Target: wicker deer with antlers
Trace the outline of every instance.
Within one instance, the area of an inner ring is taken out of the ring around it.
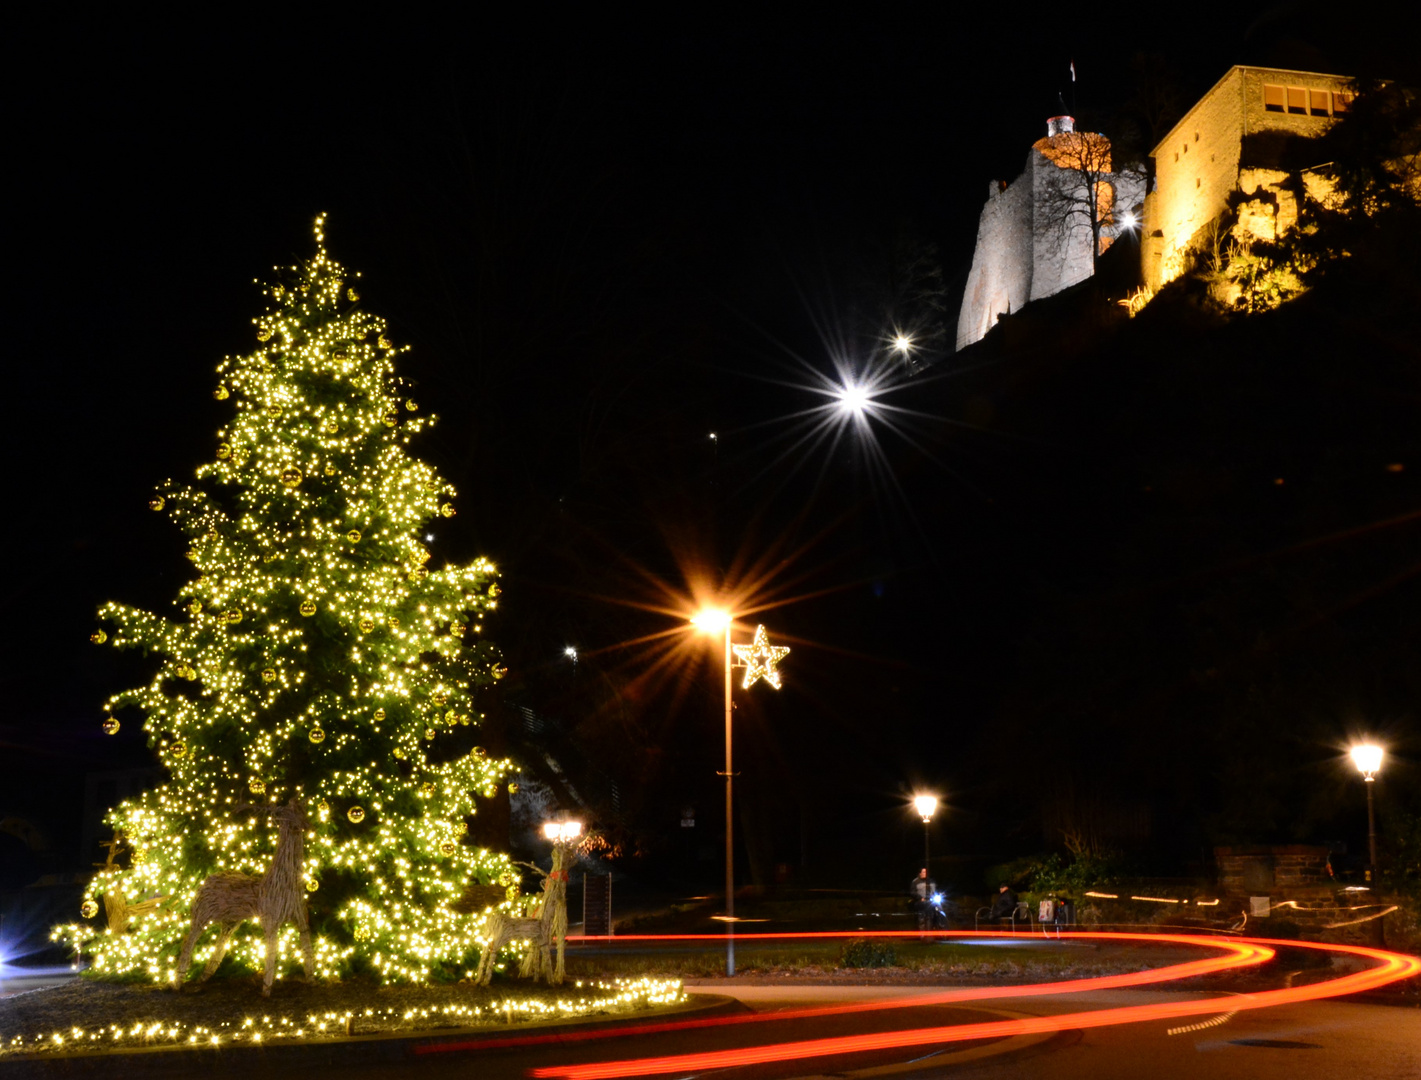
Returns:
[[[552,869],[544,876],[541,909],[536,917],[519,918],[495,909],[488,913],[483,930],[489,939],[481,954],[474,982],[486,986],[490,984],[496,953],[511,941],[528,940],[531,944],[520,965],[519,976],[545,980],[551,985],[561,985],[565,976],[565,943],[567,928],[566,893],[568,878],[566,867],[573,844],[560,842],[553,845]],[[530,867],[541,874],[540,868]],[[552,956],[556,947],[556,961]]]
[[[183,943],[173,989],[182,987],[195,945],[211,922],[219,923],[220,932],[214,951],[197,983],[203,982],[214,973],[224,957],[234,931],[247,919],[258,918],[263,931],[265,967],[262,995],[269,996],[274,982],[278,931],[285,922],[294,922],[299,929],[304,971],[308,980],[313,976],[314,962],[302,874],[304,854],[304,834],[309,823],[299,799],[294,797],[283,806],[255,808],[269,814],[279,825],[278,840],[270,867],[260,877],[234,872],[215,872],[202,883],[193,904],[190,929]]]

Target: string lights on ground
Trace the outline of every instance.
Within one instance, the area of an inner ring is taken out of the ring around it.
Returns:
[[[314,926],[316,976],[329,978],[356,963],[389,980],[424,982],[440,969],[467,966],[480,947],[479,914],[455,910],[468,887],[512,878],[505,854],[470,845],[466,830],[481,801],[497,798],[512,763],[465,747],[461,734],[480,722],[479,693],[505,673],[483,626],[499,605],[496,569],[488,560],[436,566],[425,538],[429,522],[454,515],[454,486],[409,452],[412,438],[434,424],[393,366],[408,347],[394,342],[385,322],[362,306],[356,278],[326,253],[323,216],[315,224],[316,253],[303,264],[278,270],[265,313],[253,321],[257,350],[221,361],[214,396],[229,413],[194,484],[164,483],[150,503],[185,534],[191,575],[166,616],[115,602],[102,607],[95,644],[145,652],[154,661],[151,681],[109,698],[100,724],[111,735],[138,717],[169,781],[114,808],[106,819],[123,839],[123,859],[99,872],[85,893],[81,914],[91,920],[105,905],[109,926],[80,922],[56,928],[56,938],[91,956],[96,975],[169,981],[196,889],[214,871],[260,876],[271,862],[277,832],[265,815],[244,813],[243,804],[274,805],[297,796],[312,818],[302,869]],[[252,968],[261,965],[260,930],[247,923],[232,942],[231,955]],[[286,927],[277,942],[281,967],[296,956],[296,928]],[[194,954],[197,967],[211,954],[211,934]],[[141,902],[141,914],[126,921],[113,916]]]

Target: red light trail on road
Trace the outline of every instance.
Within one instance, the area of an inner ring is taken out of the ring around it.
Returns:
[[[1371,990],[1421,973],[1421,958],[1362,947],[1259,939],[1219,939],[1190,935],[1081,933],[1063,935],[1068,938],[1183,944],[1228,951],[1224,956],[1123,976],[977,990],[946,991],[887,1003],[757,1014],[756,1018],[783,1020],[832,1013],[991,998],[1051,995],[1085,990],[1145,985],[1204,973],[1199,966],[1210,972],[1265,961],[1273,956],[1274,945],[1359,956],[1377,962],[1378,966],[1321,983],[1240,995],[1080,1012],[1069,1014],[798,1041],[701,1053],[530,1069],[531,1077],[573,1080],[661,1075],[872,1051],[1014,1036],[1269,1007]],[[808,935],[753,935],[760,938],[849,936],[838,934]],[[715,935],[680,936],[675,940],[716,939]],[[714,1022],[733,1022],[738,1018],[725,1018]]]
[[[424,1054],[609,1039],[632,1034],[661,1033],[762,1022],[793,1020],[974,1001],[1134,987],[1210,974],[1234,968],[1259,964],[1273,957],[1273,949],[1229,939],[1209,940],[1190,935],[1080,933],[1073,936],[1085,939],[1103,937],[1113,940],[1139,940],[1155,944],[1170,943],[1196,946],[1206,941],[1209,947],[1224,950],[1225,955],[1133,973],[1039,984],[934,991],[890,1001],[815,1007],[598,1029],[592,1031],[433,1043],[414,1047],[415,1054]],[[738,935],[740,941],[812,937],[864,937],[864,933],[838,932]],[[639,936],[613,939],[618,941],[723,940],[719,935]],[[872,932],[872,936],[905,936],[904,932]],[[977,936],[977,932],[964,932],[950,936]]]

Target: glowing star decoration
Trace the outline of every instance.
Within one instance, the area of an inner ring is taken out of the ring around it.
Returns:
[[[732,649],[737,659],[745,665],[746,671],[742,684],[742,689],[748,689],[762,678],[775,689],[781,688],[781,676],[775,665],[790,652],[789,647],[770,645],[766,630],[763,625],[758,625],[752,643],[745,645],[733,645]]]
[[[496,880],[510,866],[506,853],[460,843],[450,856],[440,846],[460,835],[480,793],[504,786],[512,767],[507,759],[451,755],[420,736],[480,719],[479,700],[502,670],[499,652],[481,633],[455,638],[450,626],[484,627],[496,608],[495,567],[486,558],[459,565],[430,558],[430,524],[449,515],[456,492],[434,467],[416,457],[414,442],[435,420],[395,371],[408,347],[375,344],[387,329],[382,319],[347,298],[355,277],[327,255],[321,218],[313,257],[278,271],[254,327],[261,345],[216,365],[223,419],[211,439],[191,448],[197,479],[164,482],[150,502],[186,536],[193,573],[181,575],[172,607],[152,611],[112,602],[101,609],[95,639],[154,658],[149,678],[102,701],[105,731],[140,725],[168,778],[108,810],[107,823],[126,838],[132,858],[98,870],[85,894],[90,897],[171,898],[118,935],[88,923],[57,927],[56,938],[89,958],[93,977],[168,983],[198,885],[211,873],[264,874],[271,864],[278,833],[260,807],[300,799],[310,820],[301,877],[322,884],[310,901],[317,980],[359,967],[386,982],[422,983],[468,971],[480,955],[479,924],[456,908],[468,888]],[[249,921],[231,937],[229,958],[250,970],[263,967],[262,929]],[[296,956],[298,931],[287,924],[277,938],[279,956]],[[214,955],[211,933],[197,944],[195,968]]]

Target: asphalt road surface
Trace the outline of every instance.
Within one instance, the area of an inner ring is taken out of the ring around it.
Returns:
[[[1325,1000],[1258,1010],[1085,1029],[1064,1027],[1052,1033],[870,1052],[734,1068],[682,1069],[666,1075],[678,1078],[713,1077],[718,1080],[856,1080],[952,1077],[956,1080],[1115,1080],[1390,1080],[1421,1079],[1421,1009]],[[254,1066],[266,1080],[383,1080],[400,1077],[513,1080],[540,1068],[683,1054],[916,1027],[1045,1016],[1197,998],[1215,994],[1146,990],[1118,990],[944,1006],[918,1006],[844,1015],[776,1020],[660,1032],[628,1030],[589,1040],[555,1040],[422,1053],[402,1060],[381,1053],[375,1043],[362,1063],[327,1064],[308,1053],[294,1058],[275,1050],[225,1051],[214,1073],[250,1075]],[[714,980],[688,989],[736,997],[749,1010],[770,1016],[786,1009],[900,999],[923,993],[924,987],[846,986],[819,987],[762,985]],[[139,1053],[122,1062],[109,1057],[103,1075],[132,1077],[184,1075],[172,1055]],[[0,1078],[26,1068],[25,1063],[0,1064]],[[66,1076],[87,1074],[83,1066]]]

